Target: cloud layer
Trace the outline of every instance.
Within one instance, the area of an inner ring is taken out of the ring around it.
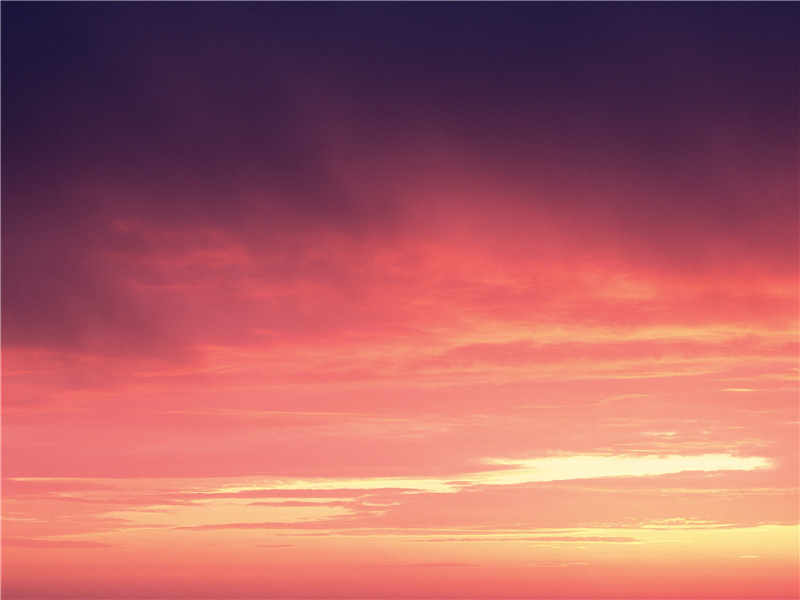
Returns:
[[[2,409],[4,598],[234,597],[589,597],[797,595],[798,453],[798,69],[796,4],[361,4],[10,4],[3,6]]]

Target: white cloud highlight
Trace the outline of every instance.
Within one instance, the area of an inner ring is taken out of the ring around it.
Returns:
[[[567,455],[518,460],[500,459],[488,459],[486,464],[499,465],[507,465],[510,469],[479,474],[475,478],[486,484],[518,484],[523,483],[613,477],[655,476],[690,471],[710,472],[728,470],[750,470],[768,468],[773,464],[769,459],[761,457],[741,457],[728,454],[705,454],[703,455],[650,455],[646,456],[630,455]]]
[[[631,477],[654,476],[687,472],[746,471],[772,467],[772,461],[763,457],[741,457],[729,454],[681,455],[597,455],[561,455],[528,459],[485,459],[484,464],[502,467],[463,475],[457,479],[427,478],[336,478],[270,481],[263,480],[246,485],[226,487],[218,491],[233,492],[254,491],[267,489],[296,490],[317,490],[350,489],[370,490],[403,489],[410,493],[454,493],[466,487],[478,485],[514,485],[539,482],[616,477]]]

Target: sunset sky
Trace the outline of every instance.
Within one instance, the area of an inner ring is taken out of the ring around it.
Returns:
[[[2,2],[2,598],[6,599],[231,598],[797,598],[799,529],[798,294],[800,3],[62,3]]]

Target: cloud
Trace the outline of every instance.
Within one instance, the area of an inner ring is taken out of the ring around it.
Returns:
[[[299,530],[312,529],[333,530],[343,528],[350,528],[358,524],[353,518],[335,518],[333,519],[325,519],[306,521],[264,522],[247,522],[206,524],[202,525],[178,526],[173,528],[177,530],[183,530],[204,531],[236,529],[239,530],[268,530],[301,529]]]
[[[430,563],[416,563],[408,565],[410,567],[438,568],[466,568],[473,567],[484,566],[486,565],[481,565],[469,563],[449,562],[440,563],[438,562],[434,562]]]
[[[256,498],[258,494],[273,494],[276,490],[291,496],[295,489],[304,494],[309,494],[311,489],[323,496],[326,490],[370,490],[374,492],[433,493],[454,493],[473,486],[521,485],[529,483],[619,477],[650,477],[687,472],[747,471],[757,469],[766,469],[772,466],[771,460],[763,457],[741,457],[729,454],[681,455],[613,455],[597,454],[591,455],[567,454],[529,459],[483,459],[483,464],[493,468],[489,470],[476,470],[458,475],[457,479],[442,477],[405,477],[298,479],[293,481],[265,482],[259,485],[255,479],[249,487],[234,487],[217,490],[222,495],[238,494]]]
[[[39,549],[92,549],[110,547],[116,545],[107,543],[93,541],[73,540],[30,539],[18,538],[4,538],[1,544],[5,547],[34,548]]]
[[[557,456],[525,460],[503,459],[487,459],[487,464],[505,466],[506,470],[494,471],[485,475],[476,475],[474,479],[481,480],[487,484],[517,484],[538,481],[551,481],[613,477],[632,477],[657,476],[675,473],[697,471],[713,472],[717,471],[765,469],[773,465],[769,459],[762,457],[741,457],[728,454],[706,454],[704,455],[672,455],[650,456],[628,455],[617,456],[611,455],[595,455]]]
[[[410,540],[415,543],[468,542],[515,542],[538,543],[550,543],[555,542],[562,543],[632,543],[646,541],[641,538],[626,536],[526,536],[502,537],[488,536],[476,537],[462,536],[460,537],[443,537],[415,540]]]

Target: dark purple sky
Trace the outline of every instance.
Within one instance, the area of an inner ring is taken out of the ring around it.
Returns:
[[[108,244],[125,243],[109,232],[109,223],[120,217],[169,224],[209,224],[235,233],[248,246],[264,244],[277,231],[324,227],[357,236],[417,227],[418,216],[404,190],[412,180],[433,193],[468,184],[464,174],[479,171],[504,186],[498,195],[493,188],[473,210],[517,203],[513,210],[543,210],[590,225],[585,242],[603,246],[610,238],[627,252],[680,271],[708,261],[752,259],[784,272],[797,270],[798,7],[795,3],[613,4],[543,3],[475,4],[9,3],[3,6],[3,307],[5,344],[24,344],[79,337],[87,301],[98,327],[121,328],[123,336],[146,330],[149,317],[111,286],[92,264],[91,255]],[[129,307],[117,315],[105,302]],[[349,182],[369,174],[370,186]],[[335,164],[347,163],[348,176]]]

